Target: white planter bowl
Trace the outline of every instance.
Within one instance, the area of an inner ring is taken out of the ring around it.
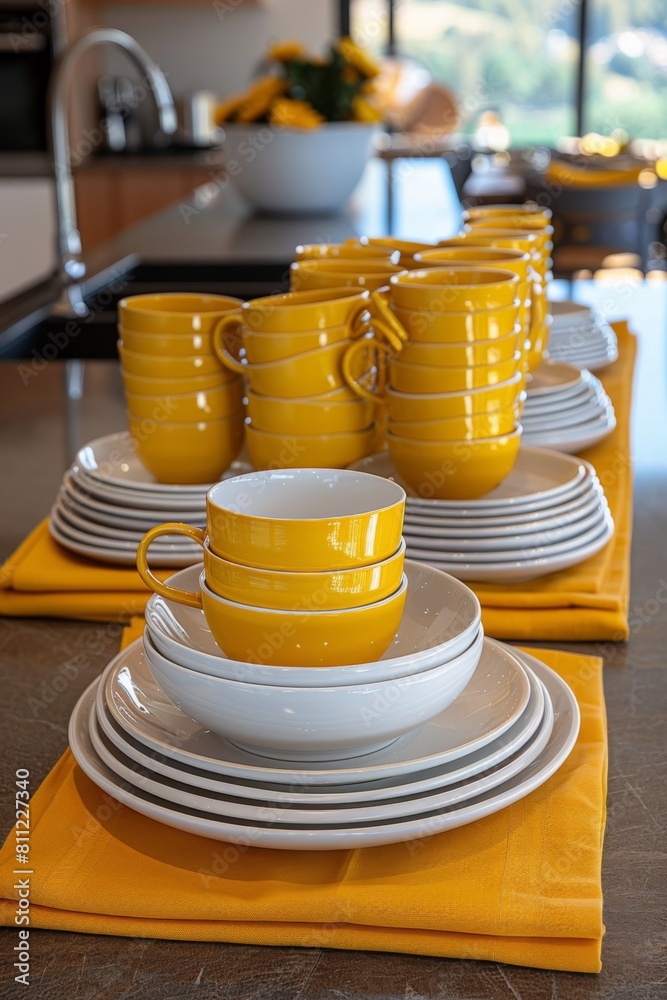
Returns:
[[[278,214],[323,214],[340,211],[359,182],[370,153],[377,126],[354,122],[326,123],[314,130],[285,129],[277,130],[267,124],[225,125],[224,153],[232,184],[249,202],[262,211]]]
[[[392,644],[380,659],[371,663],[332,667],[287,667],[253,664],[228,658],[213,637],[203,612],[154,595],[149,600],[145,612],[148,632],[156,648],[168,659],[187,668],[214,676],[259,684],[293,687],[320,687],[374,683],[424,671],[453,659],[470,646],[480,626],[481,608],[476,595],[464,584],[447,574],[426,564],[405,560],[404,571],[408,579],[408,593],[402,619]],[[196,591],[202,564],[177,572],[168,582],[178,588]]]
[[[160,654],[152,643],[148,631],[144,636],[144,649],[155,680],[171,700],[195,721],[246,749],[273,758],[300,760],[339,759],[375,751],[435,717],[456,699],[471,679],[482,653],[483,633],[480,627],[472,644],[455,659],[417,674],[375,683],[318,687],[285,687],[250,683],[211,676],[175,664]]]

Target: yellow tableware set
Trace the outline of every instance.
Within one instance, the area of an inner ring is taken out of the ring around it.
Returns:
[[[137,551],[137,568],[148,586],[163,597],[203,611],[214,638],[229,658],[247,663],[278,664],[284,666],[340,666],[380,659],[393,639],[405,606],[407,582],[403,572],[405,544],[402,538],[405,492],[396,483],[363,473],[308,468],[282,472],[258,472],[217,483],[207,494],[207,528],[201,529],[173,521],[147,531]],[[182,591],[155,578],[147,564],[148,547],[158,536],[184,534],[202,545],[205,565],[196,592]]]
[[[369,333],[371,297],[368,290],[339,288],[288,293],[249,301],[223,318],[214,332],[214,346],[220,360],[230,371],[245,375],[247,382],[247,446],[255,469],[312,467],[342,468],[373,452],[379,446],[374,404],[360,398],[347,386],[341,363],[351,341],[365,337]],[[395,330],[386,327],[386,336],[399,346],[403,332],[395,323]],[[385,331],[385,325],[380,318],[375,325]]]
[[[130,430],[139,456],[145,466],[159,482],[178,484],[210,483],[216,481],[237,457],[243,442],[243,384],[241,379],[222,366],[214,353],[212,336],[215,326],[224,315],[240,305],[240,300],[228,297],[202,294],[169,293],[134,296],[119,302],[119,349]]]
[[[363,398],[373,399],[377,389],[369,388],[354,371],[364,367],[358,359],[365,351],[389,355],[388,382],[385,395],[389,419],[387,439],[390,454],[398,471],[417,494],[444,499],[473,499],[491,490],[511,471],[519,448],[521,432],[519,419],[524,377],[521,348],[519,275],[510,269],[457,264],[404,271],[391,278],[388,297],[392,314],[404,327],[409,337],[398,352],[380,341],[353,344],[346,353],[343,366],[350,386]],[[525,264],[522,258],[513,265]]]

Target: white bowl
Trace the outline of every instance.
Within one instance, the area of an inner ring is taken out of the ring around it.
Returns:
[[[325,123],[315,130],[282,129],[278,131],[265,124],[225,125],[224,155],[229,168],[235,161],[238,169],[230,169],[231,182],[245,198],[259,209],[273,213],[326,213],[341,209],[359,182],[372,148],[373,135],[378,131],[377,126],[356,122]],[[256,152],[254,156],[249,155],[253,148]]]
[[[445,663],[462,653],[471,643],[480,626],[481,608],[476,595],[464,584],[446,573],[425,564],[406,560],[403,568],[408,580],[408,594],[402,619],[395,638],[383,657],[372,663],[334,667],[289,667],[258,665],[229,659],[214,640],[203,612],[154,595],[148,601],[145,614],[148,631],[155,646],[166,658],[185,667],[214,676],[260,684],[297,687],[323,687],[339,684],[365,684],[411,675]],[[181,571],[169,578],[169,583],[186,590],[197,590],[202,564]]]
[[[456,699],[472,677],[482,652],[483,634],[481,626],[471,645],[455,659],[422,672],[375,683],[314,687],[289,687],[251,683],[212,676],[178,665],[161,655],[151,641],[150,632],[144,634],[144,648],[154,678],[170,699],[188,715],[203,726],[254,753],[282,759],[339,759],[376,751],[435,717]]]

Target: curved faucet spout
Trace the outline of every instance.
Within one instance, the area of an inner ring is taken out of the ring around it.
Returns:
[[[81,280],[85,274],[85,265],[81,257],[81,242],[77,221],[75,195],[72,171],[68,113],[68,98],[75,66],[82,54],[94,47],[108,44],[120,48],[135,62],[150,84],[157,107],[161,130],[169,136],[176,131],[177,123],[174,102],[165,75],[134,38],[123,31],[113,28],[95,27],[84,33],[63,52],[57,63],[51,80],[49,97],[50,103],[52,151],[55,171],[58,224],[58,254],[60,274],[65,283]]]

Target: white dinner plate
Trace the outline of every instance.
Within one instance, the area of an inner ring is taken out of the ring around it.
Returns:
[[[131,552],[81,542],[71,537],[56,515],[49,520],[49,531],[52,537],[58,544],[80,556],[111,565],[136,567],[136,552]],[[173,568],[189,566],[201,558],[201,550],[194,554],[153,552],[151,547],[148,556],[148,561],[151,566],[158,567]]]
[[[179,777],[163,775],[149,763],[145,766],[120,751],[100,730],[94,708],[89,713],[89,730],[94,749],[107,766],[120,777],[135,786],[186,809],[201,810],[213,816],[229,817],[260,823],[266,820],[268,812],[274,824],[311,824],[317,826],[328,826],[343,822],[366,822],[402,819],[424,812],[447,808],[475,797],[519,775],[545,748],[553,728],[554,716],[550,699],[533,673],[524,667],[532,687],[541,688],[544,707],[543,717],[534,735],[515,755],[469,779],[456,781],[443,788],[430,788],[418,791],[408,780],[401,787],[401,795],[393,799],[318,803],[307,795],[298,798],[290,791],[291,798],[278,797],[263,789],[250,798],[240,797],[235,789],[231,794],[221,788],[203,789],[193,783],[187,771],[182,771]]]
[[[606,396],[598,378],[587,371],[582,371],[582,381],[580,389],[575,393],[569,394],[562,398],[557,393],[530,398],[526,398],[523,413],[534,414],[545,414],[560,410],[567,409],[584,404],[589,401],[597,395]],[[589,380],[596,379],[597,385]]]
[[[526,707],[514,724],[499,737],[480,749],[448,763],[418,771],[414,775],[408,772],[368,781],[332,785],[302,784],[296,779],[289,784],[216,773],[172,759],[151,750],[130,736],[114,721],[98,690],[96,694],[96,719],[107,740],[131,760],[166,778],[200,789],[214,791],[255,801],[269,798],[276,803],[329,805],[345,803],[353,805],[371,801],[378,802],[402,797],[406,792],[423,793],[451,786],[494,768],[519,753],[537,730],[549,708],[542,687],[527,670],[530,687],[530,696]]]
[[[575,427],[599,419],[614,411],[610,403],[605,404],[599,401],[595,401],[585,406],[572,411],[566,410],[556,412],[543,416],[536,416],[526,415],[523,421],[524,434],[542,432],[551,430],[557,432],[565,428]]]
[[[253,664],[252,669],[254,683],[277,684],[293,687],[323,687],[340,682],[341,675],[350,684],[371,683],[379,679],[392,679],[441,665],[464,652],[475,641],[481,620],[481,608],[476,595],[459,581],[423,565],[406,560],[403,568],[408,580],[407,598],[399,626],[393,640],[378,661],[345,667],[308,667],[294,668]],[[206,673],[216,674],[216,663],[225,655],[213,637],[203,612],[154,594],[148,599],[145,615],[151,638],[162,655],[180,665]],[[167,581],[172,586],[189,591],[196,589],[203,565],[199,563],[169,577]],[[247,664],[229,660],[231,668],[226,676],[243,680],[248,670]]]
[[[593,321],[593,315],[589,307],[571,300],[561,300],[549,302],[549,312],[552,318],[551,332],[557,331],[562,327],[589,326]]]
[[[537,396],[546,396],[556,392],[563,398],[578,391],[582,380],[581,372],[575,367],[564,363],[547,360],[543,360],[536,370],[531,374],[531,378],[526,387],[528,398],[533,398]]]
[[[586,476],[595,474],[593,468],[586,463],[548,450],[522,447],[512,470],[502,483],[484,496],[473,501],[463,501],[427,499],[418,496],[407,488],[408,496],[405,508],[410,511],[430,512],[435,514],[467,517],[495,515],[509,513],[514,509],[523,512],[540,509],[552,505],[557,497],[563,499],[565,495],[576,489]],[[354,464],[351,468],[392,479],[404,485],[394,466],[389,453],[385,451],[369,456]]]
[[[552,433],[545,432],[526,435],[526,441],[529,446],[538,446],[545,447],[558,451],[575,455],[579,452],[591,447],[608,436],[616,428],[616,420],[613,410],[603,415],[597,420]]]
[[[147,491],[132,490],[103,483],[90,477],[77,466],[73,466],[71,471],[75,488],[85,495],[102,502],[109,502],[134,510],[158,510],[175,518],[178,512],[195,515],[205,510],[205,494],[201,496],[177,496],[163,495]]]
[[[585,517],[606,500],[598,481],[594,483],[579,497],[567,503],[522,515],[512,515],[505,519],[497,518],[478,518],[458,521],[413,515],[405,515],[404,526],[411,536],[434,537],[489,539],[499,539],[505,535],[531,535],[536,532],[549,531]]]
[[[269,819],[260,823],[211,817],[204,811],[179,808],[120,779],[97,755],[90,740],[88,722],[94,699],[94,684],[86,691],[77,704],[70,720],[69,739],[72,751],[81,768],[95,784],[122,803],[161,823],[208,838],[268,848],[303,850],[349,849],[393,843],[429,836],[470,823],[498,811],[523,798],[550,778],[566,760],[575,744],[579,730],[580,714],[575,698],[568,686],[550,669],[535,659],[522,654],[522,658],[544,684],[554,708],[554,725],[546,747],[521,773],[497,787],[461,804],[400,820],[314,827],[309,825],[278,826]]]
[[[115,657],[104,672],[100,695],[115,721],[134,739],[169,758],[221,774],[292,784],[297,783],[333,784],[352,783],[419,771],[450,762],[487,745],[507,731],[525,710],[530,694],[530,686],[526,674],[510,650],[491,640],[484,640],[482,657],[472,679],[459,697],[435,719],[374,753],[338,761],[285,761],[263,757],[246,751],[205,729],[187,716],[164,694],[154,680],[140,644],[134,643]]]
[[[532,553],[538,548],[581,538],[585,533],[601,524],[607,506],[606,501],[597,503],[589,513],[582,518],[562,524],[556,523],[544,531],[516,534],[500,534],[492,537],[455,537],[442,533],[425,537],[413,532],[408,526],[404,526],[404,535],[407,545],[416,552],[422,550],[461,554],[462,559],[465,553],[484,553],[491,559],[491,553],[497,553],[497,557],[507,559],[518,553],[522,555]]]
[[[504,562],[462,562],[458,563],[432,552],[426,557],[426,553],[412,550],[408,544],[407,553],[411,559],[421,559],[429,564],[456,576],[461,580],[474,581],[480,583],[498,583],[505,584],[525,582],[580,564],[600,551],[613,538],[614,528],[613,521],[608,514],[599,535],[585,546],[573,548],[560,554],[532,559],[517,559]]]
[[[196,509],[185,510],[171,509],[165,510],[145,508],[134,508],[100,500],[82,491],[69,472],[64,475],[62,487],[72,508],[82,517],[110,526],[144,531],[169,519],[180,520],[189,519],[189,522],[202,527],[205,523],[205,504],[198,504]]]
[[[98,538],[103,541],[107,540],[119,541],[132,544],[135,549],[148,529],[142,530],[131,530],[101,524],[85,515],[78,513],[65,491],[61,489],[56,505],[59,512],[70,525],[82,532]],[[184,535],[173,534],[158,537],[152,544],[159,548],[172,547],[185,547],[191,550],[195,549],[192,539]]]
[[[138,545],[143,536],[137,533],[136,540],[121,539],[106,534],[106,529],[102,529],[100,533],[88,530],[87,526],[83,529],[76,524],[69,513],[58,501],[51,512],[51,517],[55,519],[59,529],[75,540],[85,544],[97,545],[102,547],[136,554]],[[168,536],[164,536],[155,541],[154,546],[156,551],[166,554],[175,552],[192,554],[201,560],[201,547],[189,539],[177,537],[171,542]]]

